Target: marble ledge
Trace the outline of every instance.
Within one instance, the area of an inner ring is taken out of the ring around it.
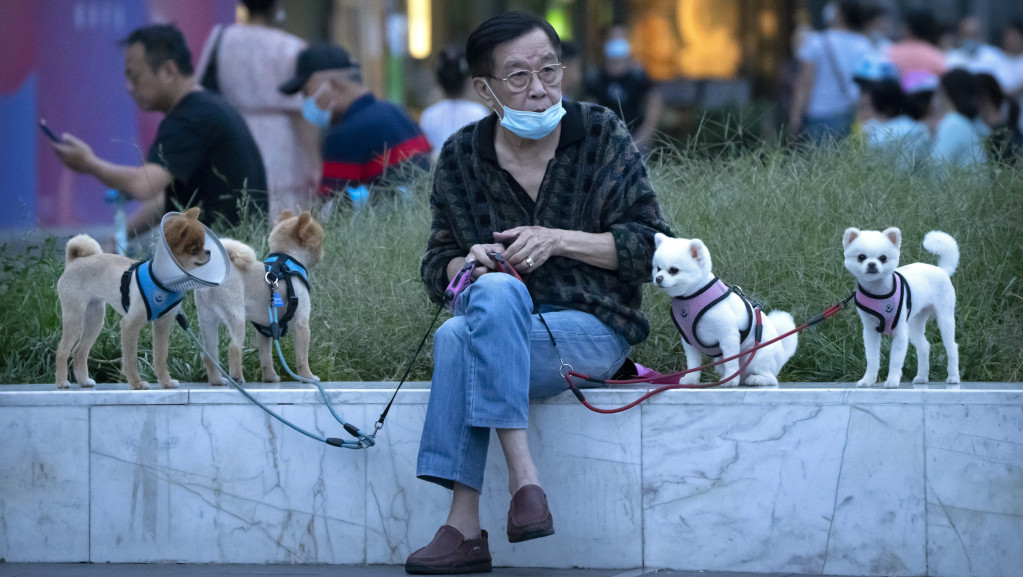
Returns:
[[[933,405],[1023,405],[1023,383],[989,383],[980,383],[911,385],[907,383],[898,389],[858,388],[852,383],[782,383],[779,387],[691,389],[668,390],[649,399],[643,405]],[[182,383],[178,389],[162,389],[155,385],[150,390],[136,391],[121,383],[105,383],[88,390],[72,385],[72,389],[58,390],[48,384],[22,384],[0,385],[0,406],[94,406],[117,405],[234,405],[249,403],[248,399],[229,386],[213,387],[205,383]],[[397,384],[393,382],[326,382],[323,386],[331,402],[358,404],[381,404],[389,401]],[[291,382],[274,384],[256,383],[245,384],[245,388],[259,401],[274,404],[319,404],[323,399],[315,386]],[[645,393],[649,388],[594,388],[582,390],[586,398],[594,406],[608,408],[625,405]],[[428,401],[429,382],[414,382],[405,384],[395,400],[395,404],[424,404]],[[579,405],[574,395],[567,392],[535,403],[548,405]]]

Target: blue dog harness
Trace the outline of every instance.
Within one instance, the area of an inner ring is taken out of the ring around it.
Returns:
[[[692,345],[704,354],[713,357],[720,357],[723,353],[719,343],[707,344],[700,341],[696,334],[696,326],[706,312],[712,307],[733,293],[733,289],[729,287],[718,278],[714,278],[711,282],[692,295],[685,297],[673,297],[671,305],[672,319],[681,336],[686,343]],[[740,343],[746,339],[753,327],[753,311],[749,301],[740,294],[736,293],[742,300],[747,312],[747,327],[740,332]]]
[[[279,299],[279,293],[276,292],[275,287],[279,279],[284,279],[288,292],[288,299],[286,311],[276,324],[272,323],[268,326],[251,321],[257,331],[267,338],[276,339],[286,334],[289,322],[294,316],[299,300],[293,289],[292,277],[298,277],[307,288],[311,290],[306,267],[296,259],[284,253],[272,253],[263,261],[266,272],[265,277],[271,292],[271,306],[285,306]]]
[[[879,296],[868,293],[858,284],[855,296],[855,301],[858,308],[878,319],[877,332],[888,335],[892,334],[899,321],[904,303],[908,317],[911,311],[911,292],[908,284],[900,273],[894,272],[894,285],[892,290],[889,294]]]
[[[173,292],[167,289],[152,275],[150,261],[134,262],[131,267],[123,273],[120,285],[123,309],[127,312],[130,304],[130,280],[134,271],[136,282],[146,307],[148,321],[152,321],[163,316],[181,302],[186,292]]]

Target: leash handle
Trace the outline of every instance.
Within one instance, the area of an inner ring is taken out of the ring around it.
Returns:
[[[523,280],[519,274],[501,254],[494,251],[488,252],[488,256],[495,262],[498,272],[509,274],[521,282]]]
[[[447,287],[444,294],[444,301],[445,305],[452,309],[454,308],[454,303],[457,298],[472,282],[472,272],[476,265],[476,261],[467,261],[455,275],[450,282]]]

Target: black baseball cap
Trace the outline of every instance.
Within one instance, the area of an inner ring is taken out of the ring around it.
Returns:
[[[294,94],[300,91],[315,71],[352,68],[358,66],[351,58],[348,52],[343,48],[336,45],[323,43],[310,46],[299,53],[297,58],[295,75],[290,79],[279,86],[279,90],[285,94]]]

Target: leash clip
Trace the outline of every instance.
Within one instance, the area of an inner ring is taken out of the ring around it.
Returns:
[[[268,270],[265,274],[265,282],[269,285],[275,290],[277,289],[279,277],[275,274]]]
[[[562,358],[561,365],[559,371],[562,377],[568,379],[570,374],[574,372],[572,365],[568,364]]]
[[[747,301],[753,308],[762,308],[762,304],[746,295],[745,293],[739,285],[732,285],[732,289],[735,294],[739,296],[743,299]]]

